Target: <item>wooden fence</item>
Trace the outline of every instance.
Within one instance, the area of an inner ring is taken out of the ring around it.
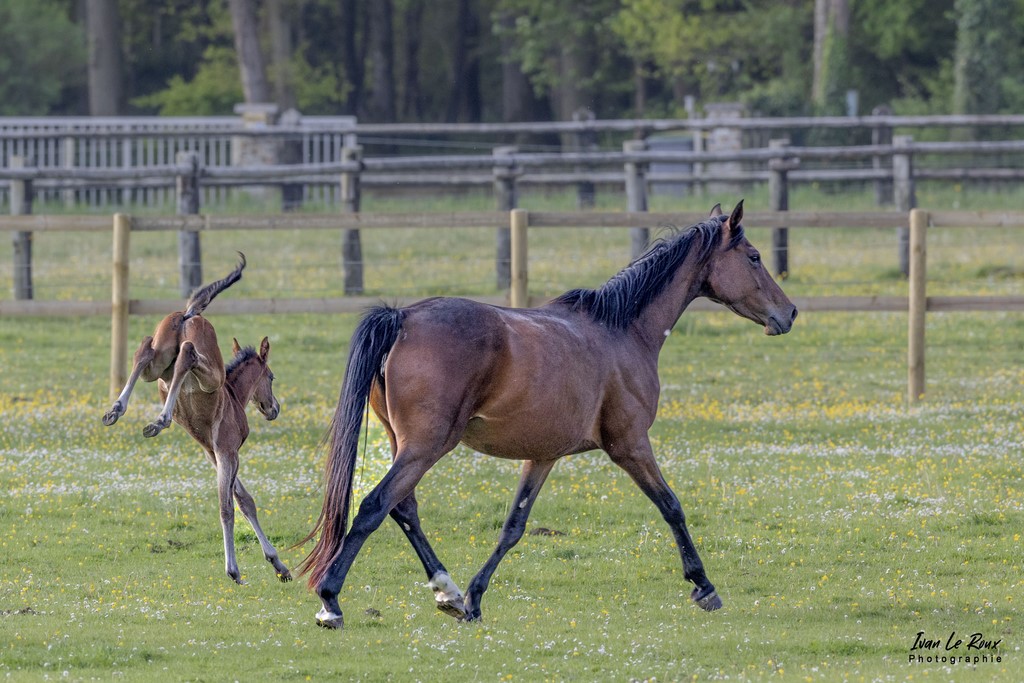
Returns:
[[[204,189],[242,185],[265,184],[291,187],[311,182],[336,184],[342,212],[359,212],[362,187],[374,178],[392,185],[415,183],[440,174],[452,181],[467,182],[457,171],[472,171],[493,188],[496,210],[504,212],[518,207],[519,188],[530,168],[541,171],[536,177],[552,180],[555,176],[543,170],[570,165],[577,169],[561,175],[577,184],[581,194],[593,195],[593,183],[615,178],[626,188],[627,212],[646,212],[652,185],[658,182],[706,183],[764,180],[769,184],[770,208],[777,211],[788,210],[788,185],[801,180],[869,180],[890,185],[896,210],[906,213],[916,205],[915,183],[922,178],[1024,180],[1024,168],[926,169],[913,162],[922,155],[975,155],[1024,154],[1024,141],[920,143],[907,136],[896,136],[891,144],[836,147],[794,147],[779,139],[766,148],[719,152],[651,151],[644,140],[626,141],[622,152],[518,153],[515,147],[497,147],[491,155],[478,155],[363,158],[361,146],[344,146],[336,162],[298,165],[204,166],[198,152],[180,152],[173,164],[143,168],[73,169],[32,167],[24,157],[10,157],[7,168],[0,168],[0,178],[9,180],[10,212],[19,215],[30,214],[41,183],[62,187],[151,187],[157,182],[174,186],[178,214],[199,214]],[[195,233],[182,229],[179,242],[180,284],[183,297],[201,281],[201,254]],[[15,299],[32,299],[31,232],[25,229],[15,236]],[[346,294],[355,295],[362,291],[361,254],[358,228],[349,229],[345,236]],[[789,272],[786,227],[778,227],[773,234],[773,270],[780,275]],[[873,168],[799,170],[802,160],[872,160]],[[510,259],[507,231],[499,233],[496,280],[499,288],[508,288]],[[902,273],[909,276],[909,233],[905,226],[898,232],[896,259]],[[714,172],[713,164],[737,162],[766,164],[765,171]],[[691,164],[687,173],[653,173],[652,168],[658,163]],[[634,230],[633,255],[638,256],[646,246],[646,231]],[[616,166],[615,173],[598,173],[592,170],[601,166]],[[873,163],[885,158],[886,166]]]
[[[116,214],[113,219],[112,302],[0,301],[0,317],[20,315],[53,316],[110,314],[112,318],[110,386],[115,395],[126,379],[128,353],[127,322],[130,315],[161,315],[181,307],[181,300],[135,300],[130,297],[129,255],[132,232],[173,230],[194,233],[222,230],[282,230],[313,229],[339,231],[390,228],[501,227],[509,231],[511,251],[510,285],[506,296],[470,297],[488,303],[524,307],[543,303],[548,296],[530,291],[527,253],[530,230],[566,227],[617,227],[633,229],[678,221],[679,215],[650,213],[529,212],[519,208],[508,212],[417,214],[368,214],[236,216],[192,215],[147,218]],[[1024,311],[1024,296],[927,296],[926,243],[928,228],[968,227],[977,228],[1003,227],[1024,228],[1024,213],[992,212],[929,212],[916,208],[908,212],[749,212],[743,221],[749,226],[774,226],[782,224],[795,228],[891,228],[894,224],[908,227],[910,238],[910,276],[907,296],[818,296],[793,299],[798,308],[805,311],[891,311],[908,313],[908,403],[916,403],[925,393],[925,318],[928,311]],[[379,301],[373,297],[345,297],[331,298],[255,299],[217,301],[217,314],[286,313],[355,313]],[[25,216],[0,219],[0,231],[110,231],[110,218],[98,216]],[[698,299],[690,310],[721,310],[716,304]],[[399,298],[398,305],[410,302]]]

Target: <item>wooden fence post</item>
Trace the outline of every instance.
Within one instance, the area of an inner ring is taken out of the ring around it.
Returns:
[[[876,206],[887,206],[893,204],[893,183],[891,179],[878,179],[874,181],[875,201]],[[876,125],[871,130],[871,145],[891,145],[893,141],[893,134],[891,126]],[[874,108],[872,112],[872,116],[892,116],[892,109],[885,104]],[[877,155],[872,158],[872,167],[876,170],[881,170],[887,163],[883,156]]]
[[[195,289],[202,285],[201,247],[199,231],[179,230],[178,236],[179,254],[180,290],[182,298],[188,298]],[[183,174],[176,176],[177,215],[197,215],[200,209],[200,189],[199,184],[200,166],[199,155],[195,152],[179,152],[176,157],[176,164],[188,167]]]
[[[910,260],[909,266],[908,327],[908,403],[912,405],[918,402],[925,394],[925,328],[927,304],[926,285],[926,236],[929,214],[922,209],[914,209],[910,211],[909,226]]]
[[[596,203],[596,192],[595,183],[590,180],[582,180],[577,183],[577,210],[584,210],[593,209]],[[576,131],[575,138],[575,152],[584,153],[597,151],[596,131],[590,129]],[[573,113],[573,120],[578,123],[582,122],[591,123],[595,120],[594,112],[586,108],[581,108]],[[575,168],[576,172],[581,173],[590,170],[590,165],[577,164]]]
[[[493,171],[493,181],[496,209],[499,213],[507,213],[518,207],[518,189],[515,181],[520,172],[513,161],[517,148],[513,146],[500,146],[494,148],[492,153],[495,160]],[[511,286],[511,239],[510,228],[506,225],[497,227],[496,236],[496,284],[499,291],[507,289]]]
[[[344,229],[342,236],[342,253],[344,288],[344,295],[361,295],[364,291],[364,269],[360,231],[356,229]],[[361,179],[359,170],[348,172],[342,172],[340,179],[341,212],[348,214],[359,214],[361,206]],[[347,136],[341,152],[341,161],[362,165],[362,147],[355,143],[354,136]]]
[[[510,305],[514,308],[529,308],[528,285],[528,212],[523,209],[514,209],[510,212],[511,258],[511,272]]]
[[[781,157],[769,159],[769,178],[768,185],[771,210],[780,212],[788,211],[788,172],[798,167],[799,159]],[[787,278],[790,271],[788,255],[788,227],[775,227],[772,231],[772,243],[773,265],[775,275],[783,279]],[[784,138],[769,140],[769,148],[784,150],[790,145],[790,140]]]
[[[131,216],[118,213],[113,218],[112,308],[111,331],[110,394],[111,401],[118,396],[127,379],[129,299],[129,253],[131,222]]]
[[[893,175],[895,208],[902,212],[910,212],[916,205],[916,195],[914,186],[912,157],[908,148],[913,142],[913,136],[893,136]],[[909,277],[909,229],[901,226],[898,230],[898,260],[901,274]]]
[[[16,231],[13,235],[13,281],[14,299],[19,300],[33,300],[32,255],[33,232],[29,231]],[[30,177],[10,180],[9,191],[10,215],[28,215],[32,214],[33,192],[33,184]],[[11,155],[8,167],[24,169],[33,166],[33,160],[29,157]]]
[[[648,212],[646,177],[646,164],[642,163],[627,161],[624,165],[626,198],[627,198],[627,212]],[[639,258],[646,250],[649,242],[649,228],[643,227],[631,228],[631,259]],[[628,140],[623,143],[623,154],[643,153],[649,149],[646,140]]]

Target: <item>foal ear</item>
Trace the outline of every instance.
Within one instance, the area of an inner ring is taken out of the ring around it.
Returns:
[[[264,337],[260,345],[259,355],[261,359],[265,362],[269,362],[270,345],[268,337]]]
[[[237,338],[232,338],[232,354],[237,355],[241,350],[240,344],[238,343]]]
[[[709,213],[709,217],[713,217],[712,218],[721,216],[723,213],[720,203],[716,203]]]

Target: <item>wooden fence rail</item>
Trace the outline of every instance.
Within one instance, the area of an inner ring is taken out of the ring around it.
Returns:
[[[520,208],[507,212],[413,214],[366,214],[237,216],[193,215],[134,217],[116,213],[113,220],[112,301],[0,301],[0,317],[25,316],[111,315],[111,390],[115,395],[124,383],[127,370],[127,323],[129,315],[161,315],[181,307],[181,300],[136,300],[130,298],[130,236],[132,232],[162,231],[273,230],[319,229],[336,231],[390,228],[503,227],[510,231],[510,282],[506,295],[470,297],[487,303],[520,307],[544,303],[550,293],[530,293],[527,252],[531,229],[619,227],[625,229],[677,222],[691,217],[654,213],[527,212]],[[932,212],[914,209],[909,212],[750,212],[744,217],[747,226],[816,229],[908,226],[910,246],[910,276],[907,296],[822,296],[794,298],[794,303],[803,311],[877,312],[908,312],[908,403],[915,404],[925,393],[925,321],[927,311],[1024,311],[1024,296],[991,296],[931,297],[927,296],[926,259],[927,230],[953,227],[992,228],[1024,228],[1024,212]],[[335,298],[229,299],[216,302],[217,314],[292,313],[356,313],[379,301],[376,297],[350,296]],[[111,218],[96,216],[0,216],[0,231],[111,231]],[[714,311],[722,308],[706,300],[696,300],[691,310]],[[396,300],[399,305],[411,302],[409,298]]]

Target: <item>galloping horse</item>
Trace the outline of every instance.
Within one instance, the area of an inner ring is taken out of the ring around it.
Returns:
[[[597,290],[571,290],[539,309],[517,310],[489,306],[457,298],[431,298],[401,309],[381,306],[367,312],[353,335],[344,382],[329,434],[323,508],[308,540],[320,536],[300,568],[323,603],[316,622],[331,629],[344,626],[337,598],[356,555],[366,539],[389,514],[400,524],[421,560],[439,609],[460,619],[479,620],[481,599],[500,560],[521,539],[532,504],[556,461],[566,455],[602,448],[655,504],[671,528],[680,551],[685,578],[695,585],[690,598],[704,610],[718,610],[723,603],[706,575],[677,498],[663,478],[647,435],[656,415],[659,395],[658,355],[671,329],[690,302],[702,295],[763,326],[767,335],[789,332],[798,311],[763,267],[760,256],[743,234],[741,201],[727,218],[717,205],[707,220],[659,243]],[[461,441],[482,454],[525,461],[517,491],[494,552],[462,593],[436,556],[420,526],[414,490],[423,475]],[[385,426],[395,457],[390,470],[364,499],[346,534],[363,410],[367,401]]]
[[[243,584],[234,549],[234,499],[253,528],[267,561],[271,563],[281,581],[291,581],[291,574],[260,527],[254,500],[238,477],[239,450],[250,432],[244,407],[251,401],[267,420],[275,420],[281,408],[272,391],[273,374],[269,366],[270,341],[264,337],[258,352],[252,347],[242,348],[233,340],[233,357],[225,369],[213,326],[200,314],[216,295],[240,279],[247,261],[240,252],[241,262],[228,276],[198,290],[190,297],[185,310],[169,314],[157,326],[153,335],[144,338],[134,357],[134,367],[125,387],[103,420],[104,425],[113,425],[126,410],[129,398],[138,379],[156,381],[164,404],[158,419],[144,428],[143,436],[154,437],[169,426],[173,418],[201,445],[216,468],[226,572],[236,583]]]

